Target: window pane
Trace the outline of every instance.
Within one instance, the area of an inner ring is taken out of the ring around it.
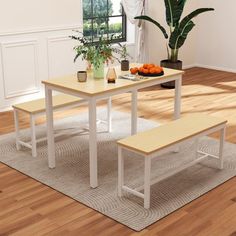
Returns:
[[[109,11],[109,16],[121,15],[122,13],[121,1],[119,0],[109,0],[109,4],[110,3],[112,7],[112,11],[110,13]]]
[[[93,36],[95,41],[101,36],[103,35],[105,37],[107,36],[108,30],[108,18],[97,18],[93,20]]]
[[[113,35],[112,34],[115,36],[122,36],[122,17],[110,17],[109,20],[109,35]]]
[[[91,0],[83,0],[83,18],[87,19],[85,18],[90,18],[92,14],[92,7]]]
[[[84,20],[83,25],[83,35],[86,37],[91,36],[92,38],[92,20]]]
[[[98,40],[100,36],[107,37],[112,35],[116,36],[116,41],[122,41],[126,40],[126,18],[121,16],[125,12],[123,12],[121,4],[121,0],[83,0],[83,4],[84,26],[84,36],[88,36],[92,37],[94,41]]]
[[[106,0],[93,0],[93,17],[106,17],[108,14],[108,10],[111,10],[108,7],[107,3],[109,2]],[[112,9],[110,5],[108,6]]]

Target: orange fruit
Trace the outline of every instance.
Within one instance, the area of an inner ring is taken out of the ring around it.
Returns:
[[[138,71],[142,73],[144,69],[143,67],[139,67],[138,70]]]
[[[162,72],[161,68],[159,67],[155,67],[155,73],[159,74],[160,73]]]
[[[136,67],[130,69],[131,74],[136,74],[138,72],[138,68]]]
[[[143,73],[146,74],[150,73],[149,72],[149,70],[147,69],[143,69]]]
[[[131,74],[135,74],[135,69],[133,68],[130,69]]]
[[[151,74],[155,74],[156,72],[155,73],[156,70],[153,66],[150,70],[149,68],[149,73]]]
[[[148,69],[148,64],[144,64],[143,67],[144,69]]]
[[[156,66],[153,64],[148,64],[147,67],[147,69],[151,69],[152,68]]]

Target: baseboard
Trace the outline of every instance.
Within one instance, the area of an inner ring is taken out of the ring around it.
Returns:
[[[0,113],[3,112],[5,112],[13,110],[12,107],[13,106],[4,106],[6,107],[1,107],[0,109]]]
[[[212,66],[200,64],[196,64],[195,67],[199,67],[209,69],[223,71],[227,72],[236,73],[236,69],[234,69],[223,67]]]
[[[189,64],[191,65],[187,65],[183,66],[184,71],[186,69],[190,69],[196,67],[196,64]]]

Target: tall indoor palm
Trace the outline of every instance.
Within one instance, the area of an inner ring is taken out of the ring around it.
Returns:
[[[215,10],[212,8],[200,8],[194,11],[188,15],[186,16],[181,20],[181,17],[187,0],[164,0],[165,4],[166,12],[166,21],[170,29],[170,35],[168,35],[166,29],[162,26],[156,21],[150,17],[145,15],[135,17],[135,19],[139,19],[148,21],[152,23],[158,27],[160,29],[164,36],[168,41],[168,60],[172,62],[177,62],[178,60],[178,54],[179,50],[183,45],[189,33],[193,28],[195,25],[193,21],[192,22],[193,18],[204,12],[211,11]]]

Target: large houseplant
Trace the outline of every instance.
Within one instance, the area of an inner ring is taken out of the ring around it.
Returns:
[[[112,37],[107,39],[102,34],[97,41],[93,43],[92,38],[88,37],[80,36],[71,36],[71,38],[78,41],[79,43],[78,45],[74,47],[75,52],[76,50],[76,55],[74,59],[75,62],[79,56],[82,56],[82,60],[87,60],[89,65],[91,64],[93,67],[94,78],[104,78],[104,63],[114,59],[113,52],[114,50],[112,46]]]
[[[169,35],[164,27],[159,23],[150,17],[146,15],[138,16],[134,18],[137,19],[144,20],[154,24],[160,29],[164,36],[167,41],[167,47],[168,59],[161,61],[161,65],[165,67],[176,69],[182,69],[182,61],[178,60],[178,56],[179,50],[183,45],[189,33],[195,25],[192,19],[202,13],[209,11],[213,11],[213,8],[201,8],[197,9],[183,18],[181,19],[182,14],[187,0],[164,0],[165,4],[166,12],[166,21],[169,27]],[[161,85],[163,86],[161,87],[174,88],[174,82],[169,82]]]

